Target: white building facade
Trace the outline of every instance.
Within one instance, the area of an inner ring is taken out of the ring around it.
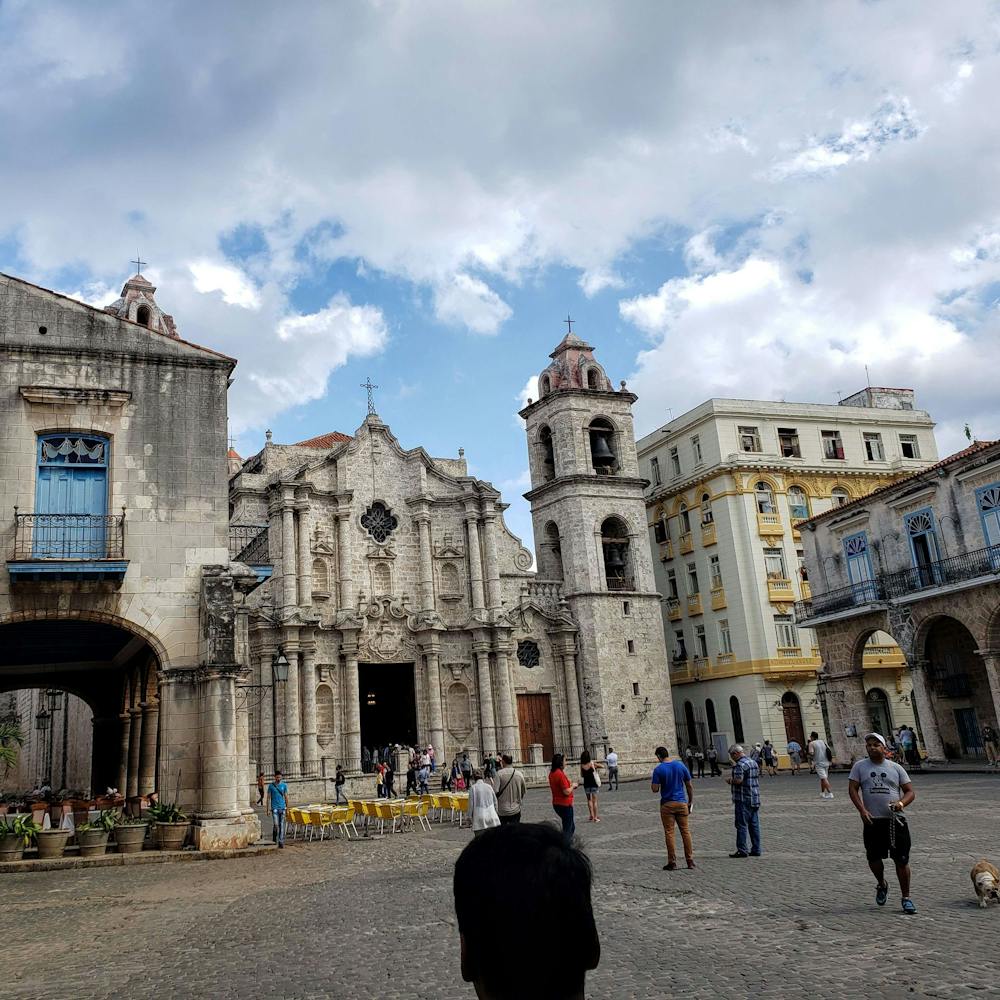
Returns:
[[[794,623],[793,604],[810,593],[798,523],[812,515],[853,500],[936,459],[933,423],[928,413],[915,409],[912,390],[865,389],[837,405],[710,399],[638,441],[640,473],[647,478],[646,503],[657,588],[664,597],[663,614],[680,744],[706,745],[715,731],[743,743],[769,740],[782,752],[792,736],[800,741],[812,731],[829,731],[816,684],[821,662],[814,635]],[[866,681],[879,698],[905,698],[909,681],[901,652],[887,635],[872,635],[865,657]]]

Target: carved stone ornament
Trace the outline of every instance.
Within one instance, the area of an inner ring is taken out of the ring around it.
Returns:
[[[464,544],[460,541],[456,541],[451,532],[445,532],[442,537],[442,541],[434,545],[433,550],[434,556],[439,559],[448,558],[463,559],[465,552]]]
[[[366,607],[359,609],[364,628],[359,640],[359,657],[365,660],[386,662],[415,660],[419,651],[411,637],[407,622],[409,614],[404,605],[386,596],[370,600]]]

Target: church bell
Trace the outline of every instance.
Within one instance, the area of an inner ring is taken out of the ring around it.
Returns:
[[[594,434],[592,437],[592,455],[594,466],[612,466],[615,462],[615,457],[608,444],[606,436],[602,434]]]
[[[619,575],[623,573],[625,568],[625,560],[623,555],[622,546],[616,545],[611,545],[607,547],[605,559],[605,567],[607,575]]]

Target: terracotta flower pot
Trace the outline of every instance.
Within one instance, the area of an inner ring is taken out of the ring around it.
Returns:
[[[10,835],[0,838],[0,862],[15,861],[22,860],[24,847],[22,838],[13,835]]]
[[[138,853],[142,851],[148,828],[148,824],[115,827],[115,841],[118,853],[123,854]]]
[[[62,857],[65,847],[70,835],[71,831],[67,830],[52,830],[42,831],[36,834],[36,839],[38,850],[38,856],[39,860],[58,858]]]
[[[78,832],[77,837],[80,849],[80,857],[92,857],[105,855],[109,837],[109,832],[103,829]]]
[[[162,850],[180,850],[183,846],[189,827],[189,823],[185,821],[177,823],[165,823],[157,822],[154,827],[156,835],[157,846]]]

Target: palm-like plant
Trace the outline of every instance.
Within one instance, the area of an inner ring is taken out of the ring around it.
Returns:
[[[17,764],[20,749],[24,742],[24,736],[17,723],[6,721],[0,721],[0,762],[3,766],[5,774]]]

